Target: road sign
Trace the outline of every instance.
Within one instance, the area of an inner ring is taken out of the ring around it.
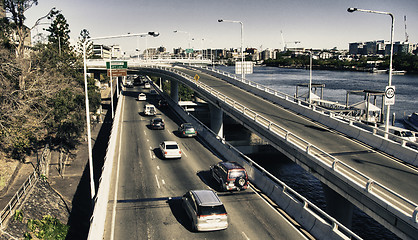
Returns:
[[[385,91],[385,105],[394,105],[395,101],[395,86],[386,86]]]
[[[247,74],[252,74],[253,72],[253,62],[251,61],[244,62],[244,67],[242,67],[242,62],[238,61],[235,64],[235,74],[242,74],[242,70],[244,70],[244,73]]]
[[[112,69],[111,74],[112,72],[112,77],[128,76],[127,75],[127,69],[113,69],[113,65],[112,64]],[[107,76],[111,77],[110,76],[110,69],[107,69]]]
[[[193,49],[186,49],[186,53],[193,53]]]
[[[194,80],[197,81],[200,79],[200,76],[196,74],[194,77]]]
[[[106,68],[109,69],[110,69],[110,64],[112,68],[112,72],[113,70],[114,69],[127,69],[127,61],[111,61],[111,65],[110,62],[106,62]]]

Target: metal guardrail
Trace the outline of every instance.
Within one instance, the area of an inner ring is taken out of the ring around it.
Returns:
[[[9,202],[1,212],[0,215],[0,228],[3,229],[4,225],[10,216],[11,217],[15,212],[16,208],[18,208],[23,201],[27,194],[36,183],[45,171],[45,166],[42,165],[47,163],[46,159],[50,153],[48,145],[47,146],[42,153],[41,157],[38,161],[39,164],[37,169],[34,170],[14,195]]]
[[[275,123],[223,94],[211,88],[200,81],[196,82],[193,77],[175,69],[170,67],[162,67],[153,65],[148,67],[151,68],[172,72],[184,78],[217,98],[259,125],[270,131],[275,135],[305,152],[331,170],[339,174],[351,182],[362,188],[366,192],[374,196],[382,202],[391,206],[388,210],[417,226],[418,220],[418,204],[415,203],[383,185],[341,161],[312,144]]]
[[[283,193],[287,194],[299,202],[304,206],[304,209],[313,212],[315,217],[323,220],[331,226],[333,231],[338,231],[350,239],[356,239],[360,240],[362,238],[340,223],[314,204],[301,195],[269,172],[250,158],[244,154],[239,151],[239,150],[219,136],[189,112],[185,111],[185,114],[190,117],[200,125],[204,130],[208,132],[222,144],[227,145],[227,148],[233,152],[247,161],[249,165],[260,171],[262,174],[272,180],[276,184],[283,189]],[[246,108],[241,105],[243,112]],[[158,86],[154,85],[154,88],[158,88]],[[188,75],[181,75],[186,77]]]

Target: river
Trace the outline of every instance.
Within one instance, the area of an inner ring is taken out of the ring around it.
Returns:
[[[324,95],[324,100],[335,101],[345,105],[346,99],[346,94],[347,90],[371,90],[384,91],[388,83],[388,74],[376,74],[364,72],[340,71],[313,70],[312,75],[312,83],[325,84]],[[296,89],[296,85],[300,83],[309,83],[309,70],[258,66],[255,66],[253,74],[247,74],[246,79],[256,82],[289,95],[294,96]],[[402,119],[404,115],[408,115],[414,112],[418,112],[418,75],[407,75],[394,75],[392,78],[392,86],[396,87],[395,104],[391,106],[391,113],[396,113],[396,119]],[[227,72],[234,73],[234,66],[217,66],[216,68]],[[358,96],[350,95],[349,104],[353,104],[362,100],[362,96]],[[377,104],[380,108],[381,100],[378,98]],[[306,93],[308,89],[304,89]]]
[[[250,155],[251,158],[267,169],[274,175],[319,207],[325,210],[326,204],[321,182],[314,177],[309,173],[283,155],[278,153],[274,154],[260,153]],[[312,83],[325,84],[324,95],[324,99],[339,102],[345,104],[346,90],[376,90],[383,91],[388,82],[388,74],[376,74],[361,72],[328,71],[320,70],[313,70]],[[296,84],[309,82],[309,71],[302,69],[295,69],[268,67],[254,67],[254,73],[246,75],[246,79],[256,82],[292,96],[296,93]],[[418,112],[418,98],[414,96],[418,95],[418,75],[394,75],[391,83],[396,87],[395,105],[391,106],[391,112],[396,112],[396,119],[401,119],[404,114],[409,114],[413,112]],[[364,239],[400,239],[360,210],[355,207],[353,213],[352,230],[357,234]],[[232,73],[234,72],[234,67],[226,66],[217,66],[218,69]],[[361,101],[362,97],[355,98],[350,95],[350,104]]]

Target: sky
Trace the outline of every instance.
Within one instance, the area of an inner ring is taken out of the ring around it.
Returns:
[[[283,39],[287,47],[296,47],[320,49],[330,49],[336,47],[340,49],[348,49],[349,42],[357,42],[379,40],[390,40],[391,19],[388,15],[374,14],[360,12],[348,13],[347,8],[352,7],[378,11],[391,12],[395,18],[395,30],[394,41],[405,41],[405,31],[404,16],[407,16],[407,32],[409,36],[409,42],[418,43],[418,0],[412,0],[124,0],[120,1],[110,0],[38,0],[39,4],[26,11],[26,25],[31,28],[38,18],[45,15],[52,7],[56,7],[63,14],[70,26],[70,36],[73,42],[76,42],[82,29],[87,29],[92,37],[98,37],[120,35],[131,33],[159,32],[161,36],[143,38],[133,37],[98,41],[94,43],[113,44],[118,44],[126,54],[134,54],[136,47],[142,51],[147,48],[164,46],[171,53],[174,48],[188,48],[189,43],[193,49],[220,48],[239,48],[241,43],[240,33],[241,28],[239,23],[218,23],[218,19],[241,21],[244,27],[244,47],[251,47],[259,49],[284,49]],[[48,25],[40,25],[32,30],[32,37],[38,33],[48,33],[42,30]],[[51,23],[45,19],[42,23]]]

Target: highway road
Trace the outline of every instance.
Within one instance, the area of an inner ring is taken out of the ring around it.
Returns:
[[[322,149],[332,155],[343,161],[354,168],[414,202],[418,204],[418,172],[416,168],[409,166],[386,154],[378,151],[354,139],[351,139],[335,131],[302,116],[296,114],[266,100],[247,92],[224,81],[199,71],[194,71],[181,68],[176,68],[191,76],[195,76],[196,72],[200,77],[200,81],[258,113]]]
[[[105,230],[105,239],[306,239],[306,237],[282,215],[268,204],[264,199],[251,189],[245,191],[229,193],[217,192],[228,213],[229,226],[226,230],[211,232],[193,232],[186,214],[181,206],[181,198],[189,189],[217,189],[209,173],[209,166],[221,161],[199,138],[181,138],[177,136],[176,131],[181,122],[170,109],[159,109],[157,115],[163,118],[166,124],[166,130],[151,130],[148,126],[151,117],[142,115],[142,108],[147,101],[156,105],[156,100],[137,101],[136,97],[140,91],[149,92],[138,86],[127,89],[121,97],[122,103],[121,131],[112,176],[111,186]],[[158,150],[158,144],[165,140],[176,140],[182,149],[183,158],[172,160],[162,160]]]

